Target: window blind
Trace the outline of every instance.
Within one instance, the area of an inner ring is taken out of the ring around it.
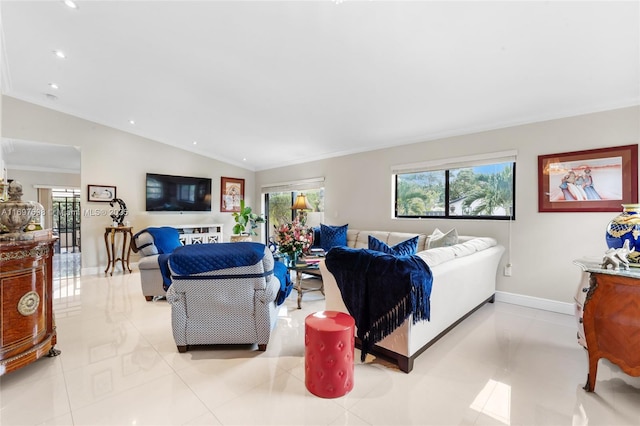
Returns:
[[[324,177],[319,177],[317,178],[313,178],[295,181],[283,182],[278,183],[266,184],[261,186],[261,191],[264,195],[266,193],[283,192],[293,192],[323,188],[325,179]]]
[[[421,162],[396,165],[391,166],[391,171],[393,174],[412,173],[439,170],[452,169],[508,162],[515,162],[517,157],[517,150],[505,151],[459,157],[432,160]]]

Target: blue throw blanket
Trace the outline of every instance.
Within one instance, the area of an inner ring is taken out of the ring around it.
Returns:
[[[170,227],[149,227],[137,233],[133,236],[134,240],[142,233],[149,233],[153,238],[153,242],[159,254],[158,259],[160,269],[163,279],[163,287],[165,292],[171,284],[170,271],[169,272],[168,262],[169,256],[177,247],[181,247],[182,245],[179,238],[179,233],[177,229]],[[152,244],[148,243],[137,247],[138,251]]]
[[[334,247],[327,253],[325,263],[328,269],[335,277],[344,302],[350,314],[354,317],[357,328],[357,337],[362,341],[361,358],[362,362],[374,345],[392,332],[413,313],[413,323],[430,319],[430,296],[432,285],[432,273],[428,265],[417,255],[407,255],[399,256],[366,249],[354,249],[346,247]]]
[[[178,247],[182,245],[179,239],[179,233],[177,229],[170,227],[149,227],[135,234],[134,239],[138,237],[141,234],[145,232],[149,233],[153,238],[154,242],[159,254],[170,254]],[[147,246],[137,247],[139,250]]]
[[[284,263],[277,261],[274,264],[274,275],[279,279],[280,285],[280,289],[277,296],[276,301],[277,305],[281,305],[289,295],[291,293],[293,286],[293,282],[290,277],[288,269]]]

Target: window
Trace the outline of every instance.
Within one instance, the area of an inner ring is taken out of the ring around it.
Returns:
[[[273,233],[274,228],[284,223],[290,222],[294,219],[297,212],[290,209],[299,193],[303,193],[312,207],[312,210],[305,212],[306,221],[306,225],[311,227],[318,226],[323,221],[324,205],[324,188],[311,190],[265,193],[265,201],[267,214],[267,218],[266,224],[269,236]]]
[[[294,219],[297,212],[290,209],[299,193],[304,194],[312,208],[311,210],[305,211],[306,225],[310,227],[319,226],[324,219],[324,178],[316,178],[303,181],[283,183],[264,186],[261,191],[264,195],[266,218],[265,234],[267,239],[273,234],[275,228],[284,223],[290,222]]]
[[[421,171],[419,166],[413,165],[410,171],[402,172],[402,167],[398,167],[395,177],[395,218],[450,218],[499,219],[515,219],[515,159],[493,161],[471,161],[462,165],[460,161],[452,162],[453,167],[442,166],[435,168],[424,165]]]

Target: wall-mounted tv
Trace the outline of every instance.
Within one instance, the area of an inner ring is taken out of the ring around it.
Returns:
[[[190,177],[148,173],[146,175],[146,211],[211,211],[211,196],[212,180],[208,178]]]

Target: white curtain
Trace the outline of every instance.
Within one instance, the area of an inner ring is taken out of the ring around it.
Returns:
[[[52,214],[53,209],[52,192],[51,188],[38,188],[38,201],[44,208],[44,214],[41,218],[41,225],[43,229],[50,229],[53,227]]]

